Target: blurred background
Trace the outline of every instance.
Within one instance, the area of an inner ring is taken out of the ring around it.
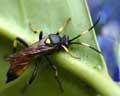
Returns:
[[[94,24],[99,15],[101,17],[99,22],[95,29],[96,30],[97,38],[98,42],[104,57],[108,68],[109,73],[112,78],[115,82],[120,82],[120,59],[119,61],[120,53],[120,5],[119,0],[87,0],[88,4],[91,14],[93,22]]]

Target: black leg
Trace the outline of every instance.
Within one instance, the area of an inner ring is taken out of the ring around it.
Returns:
[[[67,27],[71,20],[71,18],[68,18],[64,23],[58,30],[56,34],[58,34],[58,35],[62,32],[63,32],[66,27]]]
[[[30,78],[26,84],[24,86],[21,91],[23,93],[27,90],[28,86],[32,84],[33,80],[34,81],[37,74],[38,66],[38,62],[37,64],[36,62],[35,67]]]
[[[57,67],[53,64],[51,62],[47,56],[45,56],[46,60],[49,62],[50,66],[50,67],[54,73],[54,77],[58,84],[62,93],[64,92],[63,86],[62,85],[58,77],[58,72]]]
[[[16,52],[17,42],[18,41],[26,47],[30,46],[22,39],[23,38],[17,37],[16,38],[13,43],[13,53],[15,53]]]
[[[40,32],[39,35],[39,42],[41,40],[43,36],[43,32]]]
[[[32,83],[34,80],[37,74],[38,64],[36,63],[35,67],[31,76],[28,82],[29,85],[32,84]]]
[[[39,42],[41,40],[43,35],[43,31],[40,29],[38,29],[34,30],[31,25],[31,23],[29,23],[29,27],[31,31],[35,33],[39,33]]]

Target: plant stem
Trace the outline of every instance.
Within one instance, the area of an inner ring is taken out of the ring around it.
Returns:
[[[83,64],[83,61],[81,64],[80,60],[75,59],[65,54],[61,53],[58,54],[60,55],[56,54],[52,56],[54,63],[56,63],[65,69],[69,71],[75,75],[79,78],[82,79],[94,88],[101,94],[105,96],[120,96],[120,89],[117,84],[114,83],[110,78],[110,77],[103,72],[102,71],[104,70],[100,70],[100,71],[96,69],[91,67],[92,66],[88,66],[85,64]]]

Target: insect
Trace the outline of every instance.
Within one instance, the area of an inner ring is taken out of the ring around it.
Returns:
[[[22,38],[18,37],[17,36],[13,43],[13,54],[9,55],[7,59],[10,64],[10,67],[7,73],[7,79],[6,83],[7,83],[14,80],[23,74],[27,69],[34,57],[34,59],[36,59],[42,56],[43,56],[49,61],[51,68],[54,72],[55,74],[55,78],[57,81],[61,89],[62,90],[63,90],[62,85],[59,79],[58,80],[58,76],[57,67],[53,64],[51,63],[48,57],[48,54],[52,54],[54,52],[59,50],[60,49],[64,49],[68,54],[74,58],[76,58],[76,57],[72,55],[68,48],[68,46],[73,45],[71,44],[81,45],[89,48],[99,53],[101,53],[100,51],[93,47],[88,44],[81,42],[77,42],[73,41],[75,40],[88,32],[89,32],[95,27],[98,22],[100,18],[99,17],[95,24],[86,31],[82,32],[78,35],[74,37],[71,39],[70,40],[68,35],[63,35],[65,36],[61,37],[60,34],[68,25],[71,20],[71,18],[68,18],[64,23],[59,29],[57,33],[53,34],[49,34],[48,36],[44,37],[43,38],[43,34],[42,30],[34,30],[30,27],[31,30],[35,32],[40,32],[39,35],[39,41],[29,46]],[[35,78],[36,77],[36,73],[38,68],[38,63],[36,63],[32,74],[28,82],[28,84],[31,84]],[[18,41],[23,44],[26,48],[20,51],[21,52],[16,52],[17,42]]]

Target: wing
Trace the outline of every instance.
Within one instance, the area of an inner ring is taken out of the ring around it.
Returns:
[[[6,83],[7,83],[15,79],[24,73],[24,72],[28,67],[30,63],[30,58],[28,58],[28,56],[22,53],[18,54],[13,54],[9,56],[8,60],[10,63],[11,64],[9,69],[7,73],[7,79]]]
[[[15,79],[24,73],[24,72],[28,67],[31,61],[31,57],[38,56],[38,55],[40,56],[44,54],[52,53],[53,51],[57,49],[57,47],[52,46],[48,46],[44,43],[47,37],[44,38],[40,41],[35,43],[27,48],[26,48],[18,53],[12,54],[8,57],[8,60],[10,64],[10,69],[8,70],[7,77],[7,81],[6,81],[7,83]]]
[[[29,47],[24,50],[24,53],[30,56],[33,56],[38,54],[39,55],[47,54],[51,53],[57,49],[58,49],[58,46],[49,46],[45,44],[45,42],[46,38],[47,38],[49,37],[45,37],[45,38],[44,38],[40,41],[35,43]]]

